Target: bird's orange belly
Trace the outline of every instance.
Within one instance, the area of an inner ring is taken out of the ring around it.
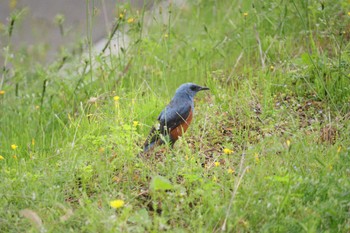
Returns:
[[[170,135],[172,140],[174,141],[178,140],[178,139],[188,128],[192,120],[193,115],[191,110],[186,120],[184,121],[178,126],[170,131]]]

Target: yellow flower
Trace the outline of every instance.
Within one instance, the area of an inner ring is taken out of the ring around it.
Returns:
[[[273,65],[271,65],[270,68],[271,72],[272,71],[275,69]]]
[[[123,207],[125,203],[124,202],[123,200],[117,199],[118,200],[114,200],[110,202],[110,206],[113,208],[117,209]]]
[[[11,149],[15,150],[19,147],[15,144],[12,144],[11,147]]]
[[[164,38],[168,38],[169,37],[168,34],[164,34]]]
[[[138,121],[133,121],[133,126],[136,127],[140,124],[139,123]]]
[[[127,21],[127,23],[131,24],[132,23],[136,20],[133,18],[129,18]]]
[[[246,13],[245,11],[243,14],[244,17],[247,17],[248,15],[247,11]]]
[[[226,171],[230,174],[233,174],[234,172],[234,170],[230,168]]]
[[[106,150],[102,147],[97,150],[101,153],[102,153]]]
[[[342,146],[339,146],[337,150],[337,153],[341,153],[340,152],[342,148]]]
[[[119,96],[115,96],[113,97],[114,101],[119,101],[120,97]]]
[[[333,170],[333,166],[331,165],[328,166],[329,171],[332,171]]]
[[[290,141],[291,140],[287,140],[286,143],[289,148],[291,143]]]
[[[213,182],[217,182],[218,180],[216,176],[215,176],[212,178]]]
[[[119,14],[119,19],[123,19],[124,18],[124,14],[122,13]]]
[[[17,160],[17,156],[15,155],[13,155],[13,157],[16,161]]]
[[[33,137],[31,142],[32,144],[33,147],[35,144],[35,139]]]
[[[216,168],[217,167],[220,166],[220,162],[218,161],[217,160],[214,164]]]
[[[223,150],[224,154],[227,154],[228,155],[233,153],[233,150],[231,150],[227,148],[226,148],[224,149]]]
[[[259,154],[257,153],[254,154],[255,162],[258,163],[259,163]]]
[[[0,155],[0,160],[4,160],[4,157]]]
[[[9,2],[9,6],[11,10],[15,9],[17,5],[17,0],[10,0]]]
[[[4,90],[0,90],[0,95],[4,95],[5,93],[5,91]]]
[[[348,12],[348,16],[350,16],[350,12]]]
[[[41,107],[38,105],[36,105],[35,108],[37,110]]]

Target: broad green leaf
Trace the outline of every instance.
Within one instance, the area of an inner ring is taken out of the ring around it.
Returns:
[[[166,190],[173,189],[173,186],[171,182],[166,178],[162,176],[156,175],[158,176],[153,176],[151,181],[150,184],[150,189],[153,191],[162,190]]]

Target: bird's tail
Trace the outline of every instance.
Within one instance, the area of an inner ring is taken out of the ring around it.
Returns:
[[[150,150],[156,145],[156,141],[152,142],[146,145],[144,145],[143,152],[144,153],[148,152]]]
[[[164,144],[168,144],[171,146],[173,146],[174,142],[169,136],[169,135],[164,132],[160,132],[158,128],[153,127],[143,146],[143,154],[148,152],[152,150],[155,146],[158,146]]]
[[[145,153],[149,151],[157,145],[161,144],[160,135],[159,130],[158,130],[154,127],[153,127],[150,132],[150,133],[145,142],[143,146],[143,153]]]

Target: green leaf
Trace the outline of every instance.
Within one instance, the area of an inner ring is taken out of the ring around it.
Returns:
[[[152,191],[163,190],[169,190],[174,188],[171,182],[166,178],[162,176],[156,175],[158,176],[153,176],[151,181],[150,184],[150,188]]]

